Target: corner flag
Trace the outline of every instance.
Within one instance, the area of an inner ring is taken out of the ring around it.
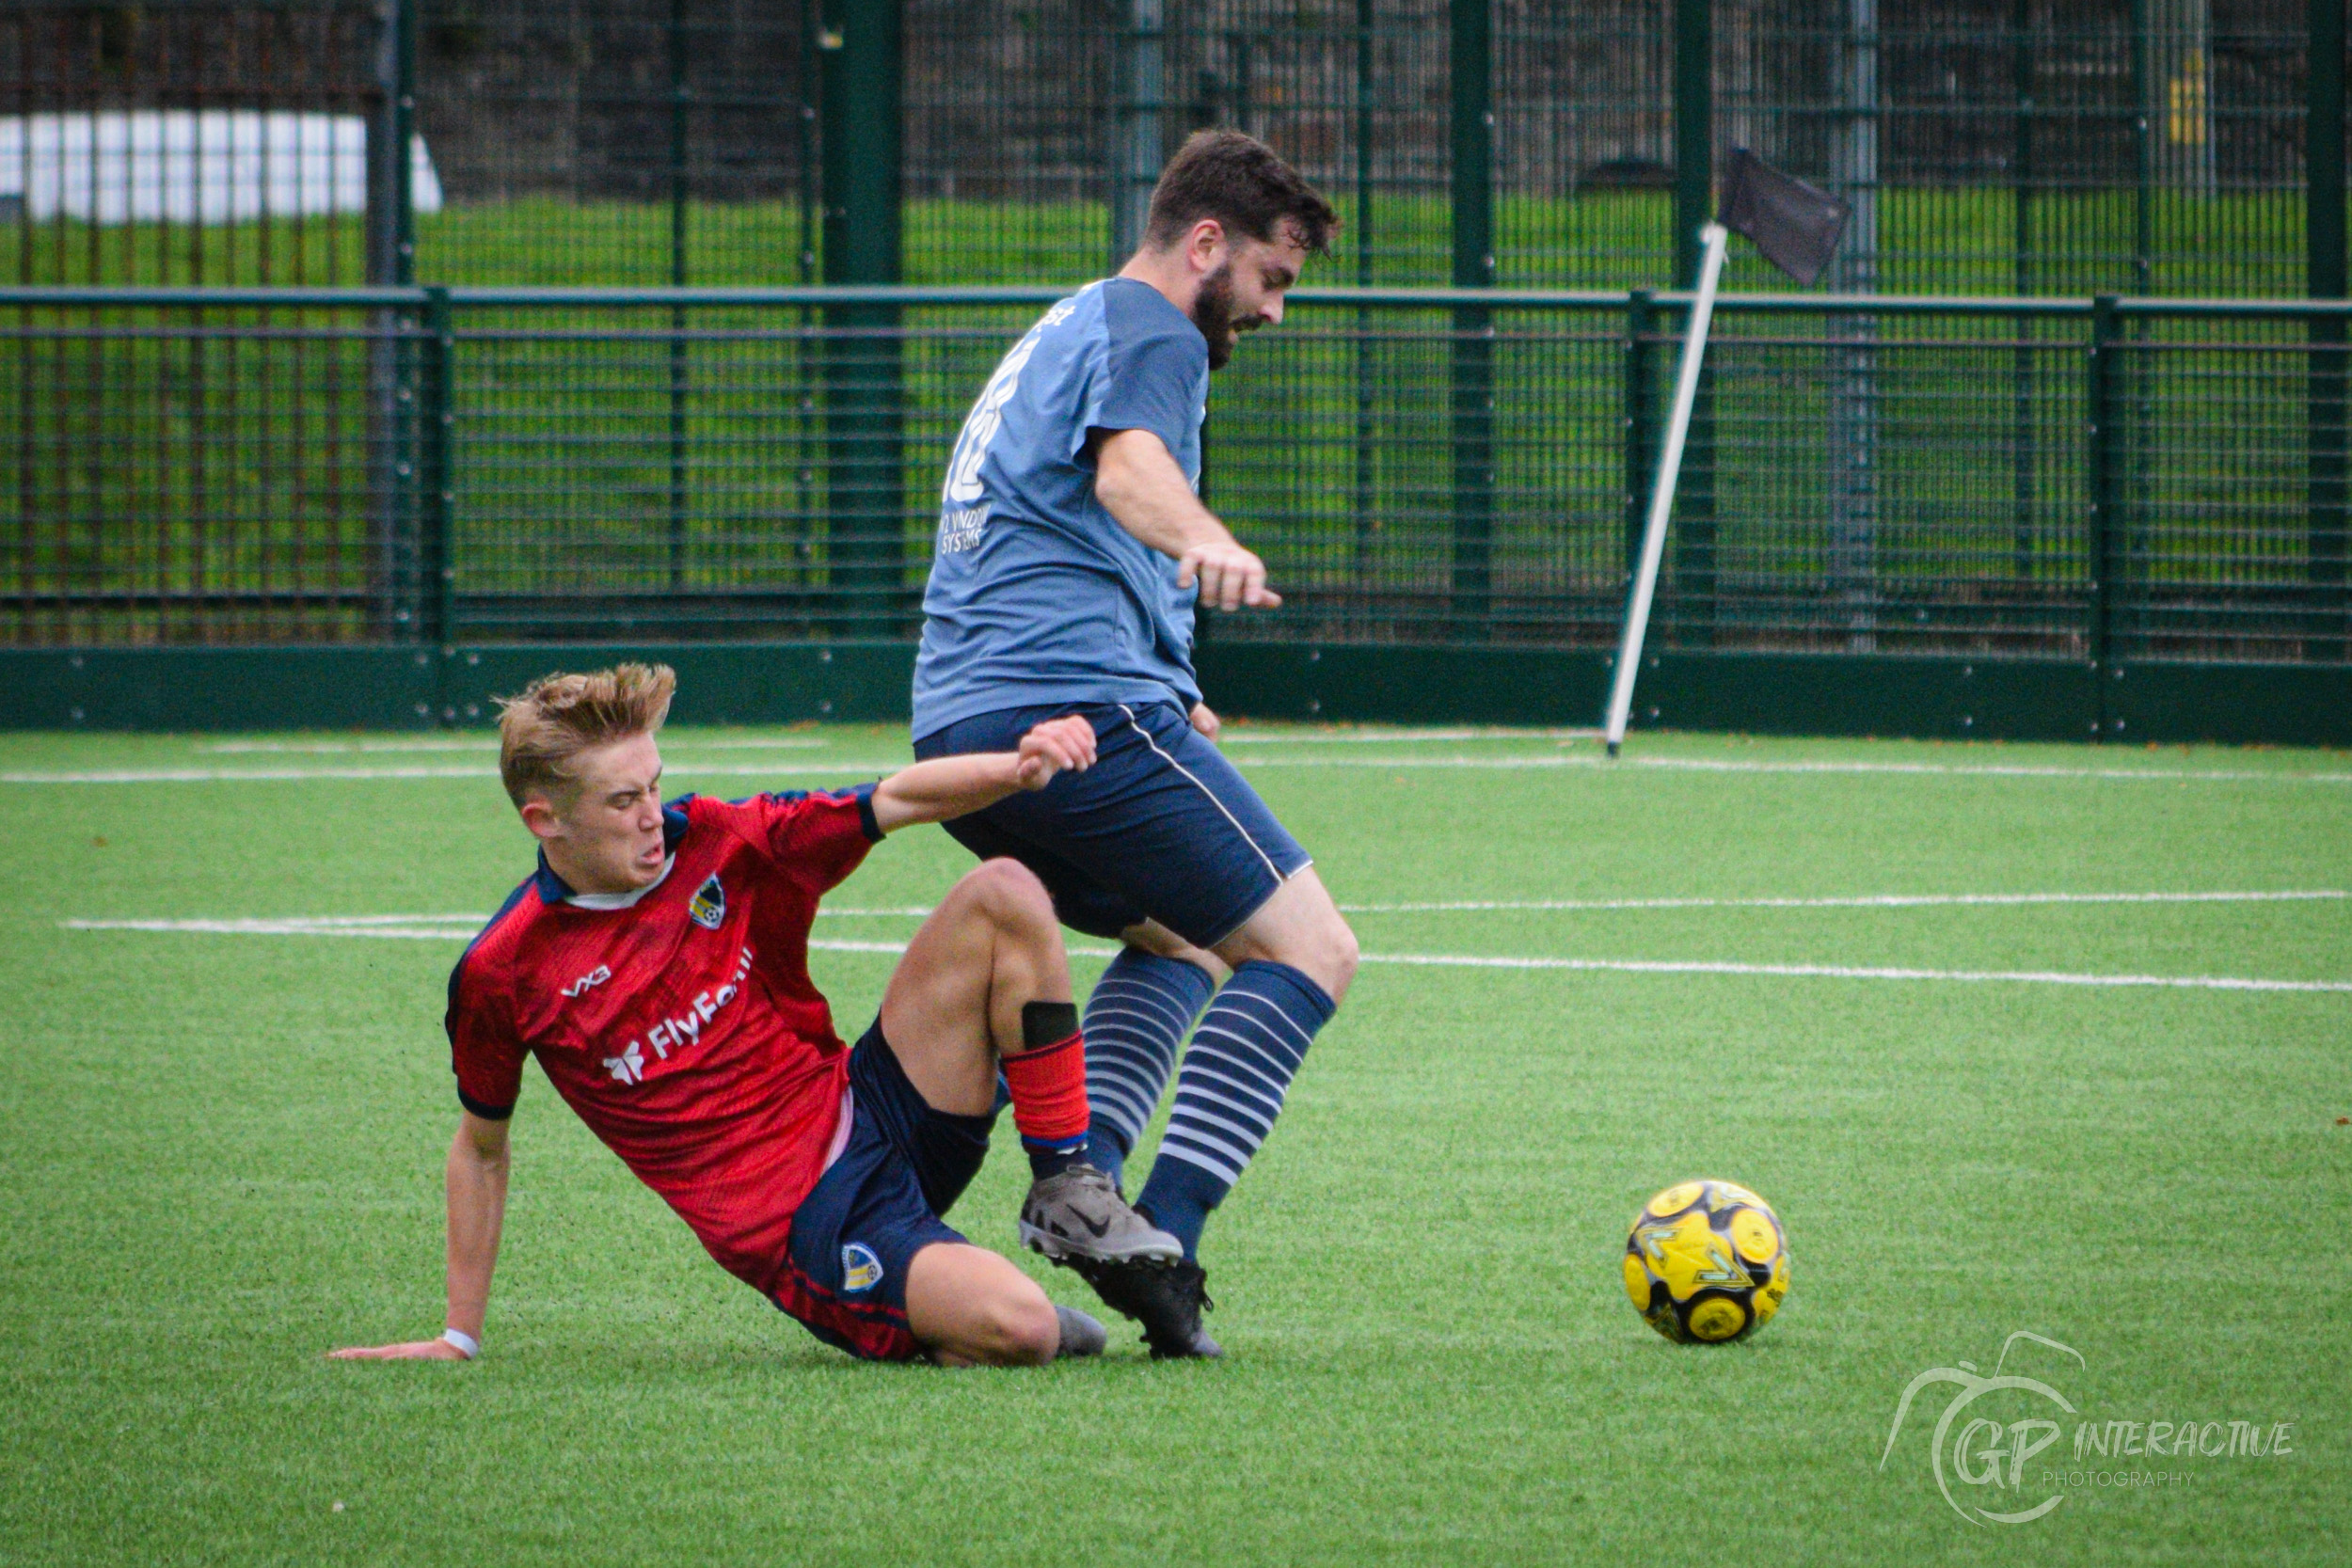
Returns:
[[[1814,285],[1833,256],[1851,215],[1851,206],[1804,181],[1777,170],[1744,149],[1735,149],[1729,158],[1723,189],[1720,220],[1727,229],[1749,238],[1767,260],[1804,287]]]
[[[1610,756],[1617,756],[1629,722],[1631,701],[1662,558],[1663,544],[1699,388],[1700,372],[1730,230],[1744,234],[1768,260],[1802,285],[1812,286],[1834,255],[1851,212],[1848,205],[1813,185],[1773,168],[1744,149],[1737,149],[1728,162],[1718,219],[1702,227],[1700,273],[1693,291],[1670,420],[1652,492],[1603,722],[1603,735]]]

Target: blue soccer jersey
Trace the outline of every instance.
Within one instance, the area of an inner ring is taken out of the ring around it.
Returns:
[[[1188,317],[1146,282],[1113,277],[1056,304],[1003,358],[966,419],[948,467],[914,686],[914,733],[918,738],[977,715],[1040,704],[1196,702],[1200,698],[1191,663],[1195,590],[1176,588],[1176,562],[1128,534],[1095,499],[1089,442],[1096,433],[1140,429],[1157,435],[1197,488],[1209,372],[1205,340]]]

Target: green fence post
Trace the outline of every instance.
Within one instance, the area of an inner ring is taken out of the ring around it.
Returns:
[[[834,624],[841,635],[891,636],[900,633],[911,600],[906,585],[901,363],[898,309],[892,305],[829,306],[823,379],[826,418],[830,579],[839,608]],[[902,16],[900,0],[829,0],[822,38],[823,272],[827,284],[896,284],[901,280]]]
[[[2306,329],[2312,350],[2307,390],[2308,572],[2318,635],[2306,641],[2307,658],[2340,664],[2347,656],[2347,634],[2352,634],[2352,601],[2346,600],[2347,474],[2346,322],[2341,314],[2313,315]],[[2340,300],[2347,296],[2345,158],[2345,0],[2311,0],[2308,8],[2309,98],[2307,108],[2307,284],[2312,298]]]
[[[1629,297],[1624,351],[1624,581],[1629,599],[1639,568],[1655,458],[1652,449],[1651,406],[1653,399],[1649,346],[1645,341],[1652,328],[1655,309],[1654,294],[1650,290],[1633,290]]]
[[[1375,86],[1374,71],[1375,59],[1375,0],[1357,0],[1356,18],[1353,232],[1348,241],[1355,252],[1356,284],[1368,289],[1375,279],[1372,248],[1374,233],[1373,188]],[[1356,589],[1360,603],[1369,603],[1373,535],[1375,518],[1375,357],[1371,346],[1373,317],[1369,309],[1359,306],[1356,312],[1356,336],[1353,347],[1356,408],[1354,479]]]
[[[1674,286],[1685,289],[1696,288],[1701,253],[1699,230],[1712,214],[1712,0],[1675,0],[1674,112],[1675,116]]]
[[[1696,288],[1702,250],[1698,232],[1712,215],[1713,87],[1712,70],[1712,0],[1675,0],[1675,287]],[[1703,646],[1712,642],[1715,555],[1713,365],[1703,366],[1687,438],[1687,453],[1676,498],[1672,615],[1662,599],[1653,609],[1652,626],[1675,626],[1679,641]],[[1651,647],[1665,646],[1665,639],[1653,633]]]
[[[2153,293],[2153,195],[2156,176],[2153,38],[2148,0],[2132,0],[2128,20],[2131,30],[2129,77],[2134,108],[2133,130],[2137,177],[2135,189],[2132,293],[2144,295]]]
[[[2032,46],[2032,0],[2013,0],[2010,25],[2013,103],[2011,177],[2012,293],[2022,298],[2031,293],[2035,90],[2038,56]],[[2011,363],[2012,420],[2012,578],[2021,594],[2035,577],[2034,499],[2035,464],[2032,404],[2033,319],[2021,313],[2013,322],[2017,341]]]
[[[2121,329],[2116,294],[2100,294],[2094,301],[2088,352],[2087,444],[2089,509],[2086,554],[2090,579],[2088,646],[2096,696],[2089,725],[2094,737],[2103,736],[2109,728],[2109,693],[2115,681],[2113,623],[2122,569],[2120,412]]]
[[[684,0],[671,0],[667,31],[670,98],[669,169],[671,208],[670,286],[682,289],[688,284],[689,190],[688,155],[689,125],[688,55]],[[686,436],[687,351],[683,334],[686,312],[675,305],[670,311],[672,335],[669,346],[668,425],[669,446],[668,582],[673,594],[683,587],[686,543]]]
[[[407,285],[414,280],[413,128],[416,106],[416,7],[420,0],[381,0],[376,38],[375,89],[378,97],[369,132],[368,195],[364,243],[367,282],[377,285]]]
[[[371,591],[382,618],[375,630],[392,640],[423,640],[427,609],[410,599],[402,570],[418,546],[412,511],[414,452],[408,438],[414,365],[402,316],[393,310],[372,311],[367,344]],[[366,212],[363,221],[364,277],[371,285],[405,285],[413,281],[414,251],[411,145],[415,104],[415,0],[383,0],[376,12],[373,70],[374,101],[368,129]]]
[[[1109,224],[1110,249],[1105,271],[1115,274],[1144,244],[1151,200],[1165,157],[1165,70],[1166,21],[1164,0],[1123,0],[1124,25],[1116,37],[1116,101],[1113,117]]]
[[[1454,309],[1450,376],[1454,515],[1451,607],[1461,635],[1483,640],[1490,606],[1494,491],[1494,341],[1491,310],[1472,306]],[[1492,172],[1491,28],[1489,0],[1449,0],[1451,29],[1451,188],[1454,285],[1462,288],[1491,288],[1496,273]]]
[[[1355,197],[1351,243],[1356,252],[1358,286],[1370,287],[1374,280],[1372,247],[1374,230],[1373,188],[1375,113],[1378,87],[1375,76],[1376,34],[1375,0],[1356,0],[1354,160]]]
[[[425,290],[421,371],[417,390],[418,456],[415,479],[420,503],[420,561],[422,595],[427,610],[424,641],[437,648],[445,662],[457,639],[453,525],[454,493],[451,449],[454,426],[453,388],[453,335],[448,289],[431,286]]]

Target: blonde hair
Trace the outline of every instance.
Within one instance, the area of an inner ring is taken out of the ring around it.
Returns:
[[[660,730],[667,716],[677,680],[669,666],[626,663],[592,673],[550,673],[532,683],[519,696],[499,699],[501,743],[500,771],[506,791],[518,809],[534,791],[560,802],[575,783],[568,767],[582,751]]]

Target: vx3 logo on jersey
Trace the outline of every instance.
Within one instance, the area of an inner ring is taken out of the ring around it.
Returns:
[[[1980,1375],[1972,1363],[1931,1369],[1914,1378],[1901,1394],[1879,1467],[1883,1472],[1915,1397],[1932,1384],[1952,1384],[1958,1389],[1931,1432],[1930,1460],[1938,1489],[1949,1507],[1971,1524],[2022,1525],[2050,1514],[2075,1490],[2178,1487],[2192,1478],[2176,1465],[2181,1459],[2274,1459],[2293,1454],[2293,1423],[2185,1419],[2171,1421],[2075,1420],[2070,1459],[2045,1460],[2028,1476],[2026,1465],[2059,1439],[2062,1430],[2051,1412],[2078,1417],[2076,1407],[2049,1382],[2004,1372],[2007,1354],[2022,1339],[2056,1352],[2088,1369],[2078,1351],[2029,1331],[2017,1331],[2007,1338],[1992,1377]],[[2162,1467],[2130,1462],[2166,1461]]]
[[[577,998],[594,987],[603,984],[611,978],[611,972],[608,966],[600,964],[562,990],[562,995],[567,999]]]
[[[640,1038],[632,1037],[617,1054],[600,1058],[601,1064],[618,1084],[634,1085],[644,1081],[645,1052],[649,1046],[658,1061],[668,1061],[673,1050],[682,1050],[695,1043],[703,1031],[718,1013],[739,996],[755,961],[752,948],[740,948],[738,965],[729,979],[716,988],[698,992],[677,1017],[665,1016]]]

